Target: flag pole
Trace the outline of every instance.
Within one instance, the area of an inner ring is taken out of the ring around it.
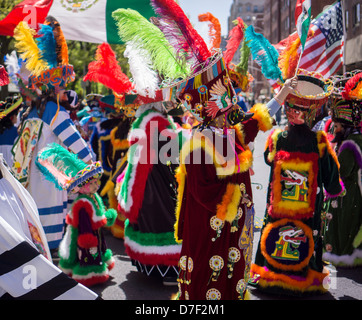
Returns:
[[[299,58],[298,63],[296,67],[295,76],[296,76],[298,71],[301,59],[302,55],[304,51],[305,50],[302,50],[300,55]]]

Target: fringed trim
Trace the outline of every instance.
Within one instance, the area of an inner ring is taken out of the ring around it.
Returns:
[[[93,230],[96,230],[103,226],[107,225],[107,218],[103,214],[105,209],[102,201],[97,201],[98,203],[99,209],[96,208],[97,204],[92,201],[87,195],[82,195],[76,199],[73,203],[71,211],[67,214],[66,219],[66,223],[73,226],[73,227],[78,228],[79,220],[79,213],[81,209],[85,209],[90,219]],[[95,194],[97,199],[98,194]]]
[[[253,263],[251,270],[252,275],[258,274],[260,277],[258,284],[263,288],[272,287],[279,287],[283,289],[304,293],[316,291],[323,292],[328,292],[324,285],[326,281],[324,280],[330,273],[325,269],[326,272],[321,273],[313,270],[309,269],[306,277],[302,280],[298,280],[287,275],[283,274],[276,273],[268,270],[264,267],[261,267]]]
[[[110,137],[111,141],[114,151],[117,150],[121,150],[128,149],[129,147],[129,143],[127,139],[119,139],[115,137],[115,135],[118,129],[118,127],[117,127],[111,130]]]
[[[254,113],[253,117],[252,118],[258,121],[258,127],[261,131],[265,132],[273,128],[273,120],[269,113],[268,109],[265,104],[255,104],[249,111],[250,113]]]
[[[335,194],[332,194],[328,193],[325,189],[325,200],[328,200],[329,199],[338,197],[344,195],[345,191],[346,191],[345,186],[342,180],[340,178],[339,182],[341,187],[341,191],[339,193]]]
[[[238,209],[242,194],[239,186],[240,185],[228,183],[225,194],[223,195],[221,203],[217,205],[216,216],[220,219],[224,221],[225,220],[231,223],[235,218],[237,214]]]
[[[362,265],[362,250],[360,249],[356,249],[349,255],[338,255],[328,252],[324,252],[322,257],[324,261],[328,261],[334,265],[337,266],[353,267],[357,266]]]
[[[289,217],[295,219],[303,219],[312,217],[314,213],[316,195],[318,184],[317,180],[318,168],[318,155],[314,153],[306,154],[295,152],[291,153],[283,151],[279,151],[275,156],[275,167],[272,186],[273,198],[273,204],[269,207],[268,212],[273,218],[282,218]],[[299,172],[308,172],[308,185],[307,202],[290,201],[282,199],[281,182],[281,171],[287,169]]]
[[[341,154],[342,151],[346,149],[348,149],[352,151],[356,160],[357,165],[362,169],[362,152],[359,146],[355,141],[351,140],[347,140],[343,142],[340,147],[339,150],[338,154]]]
[[[283,131],[279,129],[276,129],[270,134],[267,140],[265,149],[269,148],[268,161],[271,162],[274,160],[276,153],[276,147],[279,134]]]
[[[176,217],[176,221],[174,225],[174,233],[175,241],[180,244],[182,243],[182,239],[179,238],[179,231],[178,233],[179,227],[179,223],[181,208],[184,191],[186,176],[185,164],[181,164],[176,170],[176,180],[178,185],[177,200],[175,213]]]
[[[198,149],[202,149],[212,160],[212,164],[215,166],[217,175],[220,178],[224,178],[231,175],[241,172],[246,172],[251,167],[253,160],[252,153],[247,145],[243,145],[244,151],[238,154],[238,161],[234,156],[231,160],[226,160],[215,148],[212,141],[205,136],[202,132],[196,132],[191,139],[185,143],[181,151],[180,156],[180,165],[188,163],[186,159],[190,153]]]
[[[314,247],[313,234],[311,228],[310,228],[301,222],[297,220],[282,219],[276,222],[267,224],[261,236],[260,242],[260,246],[261,252],[269,264],[278,269],[286,271],[300,271],[308,265],[311,257],[314,251]],[[288,221],[302,229],[305,235],[309,239],[309,244],[308,253],[304,260],[297,264],[293,265],[289,265],[278,262],[269,255],[267,251],[267,239],[271,230],[277,227],[283,225],[287,225]]]
[[[317,131],[317,138],[319,154],[320,158],[321,156],[322,158],[325,153],[325,150],[332,156],[337,165],[338,169],[340,168],[340,164],[339,163],[338,158],[329,141],[327,137],[327,134],[323,131]]]

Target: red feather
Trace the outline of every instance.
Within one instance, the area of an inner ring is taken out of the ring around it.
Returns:
[[[6,71],[4,66],[0,65],[0,86],[4,86],[8,84],[9,84],[9,80],[8,73]]]
[[[244,36],[244,24],[243,20],[239,17],[237,19],[237,24],[229,33],[229,39],[227,43],[226,49],[223,54],[226,65],[229,65],[233,58],[235,53],[237,50]]]
[[[351,91],[355,90],[360,82],[362,81],[362,72],[360,72],[355,75],[347,81],[345,87],[344,91],[342,91],[342,97],[346,100],[347,100],[351,99],[350,95]]]
[[[191,54],[196,60],[198,64],[205,62],[212,54],[210,52],[204,40],[197,32],[192,25],[190,21],[181,8],[174,0],[151,0],[151,5],[153,6],[154,10],[159,16],[159,20],[163,22],[164,25],[171,25],[175,26],[174,28],[178,30],[183,39],[182,48]]]
[[[83,81],[88,81],[98,82],[104,85],[112,90],[118,94],[129,93],[133,88],[133,84],[129,79],[123,72],[116,59],[116,55],[108,43],[104,43],[99,45],[96,52],[96,60],[91,62],[88,66],[88,73],[84,76]]]

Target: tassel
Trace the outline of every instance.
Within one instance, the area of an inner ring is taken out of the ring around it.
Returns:
[[[172,46],[169,44],[164,35],[156,26],[151,23],[136,11],[131,9],[118,9],[111,14],[116,21],[118,28],[119,35],[126,44],[131,44],[133,48],[143,49],[151,59],[152,61],[153,68],[157,70],[161,76],[167,79],[174,79],[186,77],[189,72],[184,62],[176,58],[175,52]]]
[[[96,51],[96,60],[89,63],[88,69],[88,73],[84,76],[83,81],[87,81],[87,80],[101,83],[112,90],[118,94],[128,93],[133,89],[133,85],[126,75],[123,72],[116,59],[116,56],[110,45],[108,43],[104,43],[99,45]]]
[[[223,54],[226,65],[229,65],[233,58],[235,53],[243,39],[244,35],[244,24],[243,20],[239,17],[237,19],[232,22],[236,24],[229,33],[229,39],[227,42],[226,49]]]
[[[41,58],[41,53],[34,39],[35,30],[31,29],[25,21],[21,21],[14,30],[15,46],[21,54],[20,55],[23,60],[26,60],[26,65],[27,69],[37,76],[43,71],[49,68],[48,64],[43,60]]]
[[[211,55],[211,54],[203,38],[196,31],[180,6],[173,0],[151,0],[151,4],[155,12],[159,15],[158,19],[160,22],[160,27],[166,38],[174,47],[178,54],[182,54],[192,69],[194,69],[200,64],[204,63]]]
[[[278,66],[278,60],[279,54],[275,47],[271,45],[269,41],[261,34],[255,32],[253,26],[249,26],[245,32],[245,40],[251,51],[252,56],[255,61],[261,66],[261,70],[263,74],[267,79],[271,79],[275,80],[279,79],[283,82],[281,70]]]
[[[201,22],[208,21],[210,22],[209,27],[209,35],[211,39],[211,44],[210,51],[216,51],[220,48],[221,40],[221,26],[219,20],[209,12],[205,13],[207,14],[202,14],[198,15],[198,20]]]

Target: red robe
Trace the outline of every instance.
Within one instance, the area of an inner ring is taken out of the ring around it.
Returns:
[[[179,284],[179,299],[201,300],[210,299],[244,299],[252,255],[253,231],[253,221],[254,215],[252,199],[252,193],[249,170],[252,164],[252,153],[247,145],[255,139],[259,129],[267,130],[271,128],[271,119],[265,106],[259,106],[254,112],[254,117],[236,129],[235,140],[224,136],[222,144],[214,143],[217,133],[207,130],[196,132],[191,140],[182,147],[180,164],[177,174],[177,178],[179,187],[178,192],[177,221],[175,227],[175,238],[182,243],[181,257],[179,263],[180,271],[178,280]],[[225,149],[229,143],[239,156],[233,156],[225,159]]]

